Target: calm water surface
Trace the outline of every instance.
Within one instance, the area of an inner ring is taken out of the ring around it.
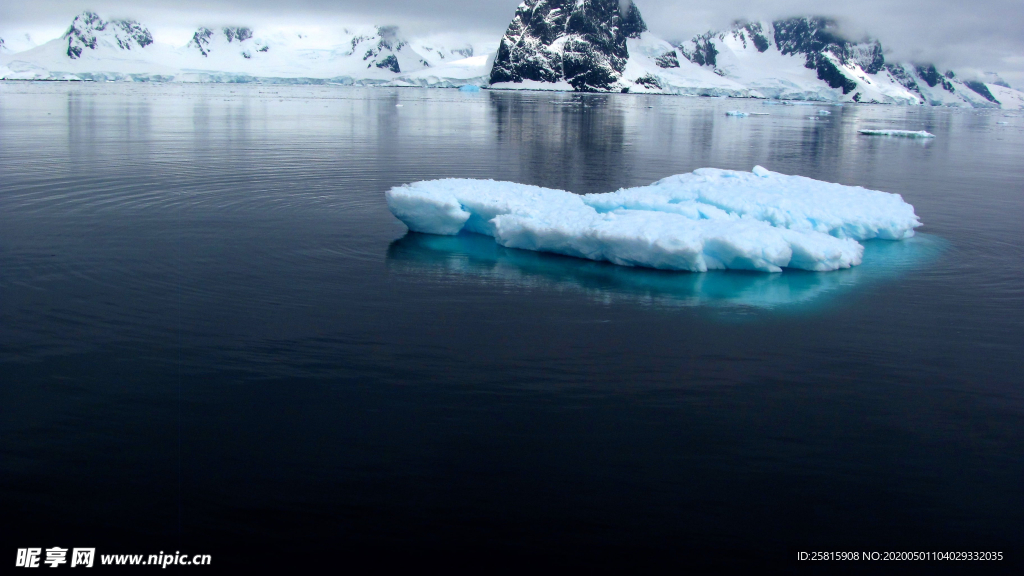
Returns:
[[[594,564],[649,562],[710,569],[741,565],[795,568],[799,550],[1002,550],[1019,567],[1024,539],[1024,154],[1024,113],[862,106],[829,107],[832,116],[810,119],[821,106],[769,106],[757,101],[644,96],[256,86],[184,86],[0,82],[0,528],[6,556],[19,547],[98,547],[100,553],[210,552],[219,567],[249,563],[298,565],[371,555],[388,562],[421,558]],[[495,178],[589,193],[610,191],[707,166],[748,170],[758,163],[775,171],[901,193],[926,225],[907,243],[869,242],[863,267],[829,274],[664,273],[500,248],[487,238],[411,236],[386,208],[382,192],[397,184],[440,177]],[[925,129],[937,135],[930,142],[859,136],[858,128]],[[726,118],[731,109],[771,113],[768,117]]]

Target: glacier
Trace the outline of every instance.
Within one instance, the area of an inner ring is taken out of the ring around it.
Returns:
[[[579,195],[566,191],[516,183],[470,179],[447,179],[417,182],[392,188],[384,194],[390,211],[413,232],[447,235],[469,232],[491,236],[501,246],[567,255],[628,266],[699,272],[718,269],[736,269],[776,273],[788,268],[827,272],[861,264],[864,248],[858,241],[872,239],[898,240],[911,237],[921,224],[913,209],[899,195],[771,172],[758,165],[750,172],[705,168],[659,180],[651,185],[598,194]]]

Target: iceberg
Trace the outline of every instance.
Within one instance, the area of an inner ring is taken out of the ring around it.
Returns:
[[[504,247],[554,253],[629,266],[700,272],[716,269],[739,269],[779,273],[784,267],[825,272],[860,265],[864,247],[857,241],[875,238],[894,240],[912,237],[914,228],[921,225],[913,209],[899,195],[775,173],[758,166],[750,172],[706,168],[660,180],[652,185],[599,194],[578,195],[567,191],[493,180],[449,179],[416,182],[392,188],[385,195],[390,211],[414,232],[447,235],[469,232],[491,236]]]
[[[885,136],[915,138],[934,138],[934,135],[926,131],[891,130],[860,129],[859,133],[864,135]]]
[[[749,114],[745,112],[739,111],[728,111],[724,114],[727,116],[741,117],[745,117],[749,116]]]

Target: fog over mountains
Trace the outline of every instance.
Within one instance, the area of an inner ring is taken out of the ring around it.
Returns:
[[[997,74],[959,73],[926,62],[894,61],[881,41],[869,37],[849,38],[832,18],[816,16],[756,21],[736,20],[732,25],[671,42],[652,33],[637,6],[628,0],[527,0],[518,7],[503,37],[490,39],[468,34],[407,34],[395,25],[345,27],[326,38],[313,39],[302,31],[264,30],[241,22],[231,26],[198,26],[186,44],[176,46],[156,41],[146,24],[132,19],[109,19],[87,10],[74,18],[63,35],[38,45],[27,34],[0,41],[0,78],[10,80],[309,83],[442,87],[455,87],[470,84],[498,89],[535,89],[746,97],[841,102],[1012,108],[1024,108],[1024,94],[1009,87]]]

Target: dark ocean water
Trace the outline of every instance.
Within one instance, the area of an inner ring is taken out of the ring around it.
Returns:
[[[220,569],[243,565],[336,566],[359,559],[417,564],[657,566],[714,571],[737,567],[800,570],[799,550],[1003,551],[1002,564],[901,564],[900,569],[1003,571],[1022,565],[1024,531],[1024,113],[857,105],[831,108],[832,116],[809,120],[821,106],[768,106],[756,101],[668,97],[320,87],[122,85],[0,82],[0,527],[1,559],[24,547],[97,547],[99,553],[209,552]],[[492,178],[585,192],[606,192],[706,166],[750,170],[756,163],[775,171],[901,193],[926,224],[910,242],[869,242],[863,267],[832,273],[664,273],[500,248],[489,238],[413,236],[387,210],[382,193],[395,184],[442,177]],[[925,129],[937,136],[927,141],[859,136],[858,128]],[[894,568],[862,563],[818,565],[824,571]],[[726,118],[731,109],[770,112],[768,117]]]

